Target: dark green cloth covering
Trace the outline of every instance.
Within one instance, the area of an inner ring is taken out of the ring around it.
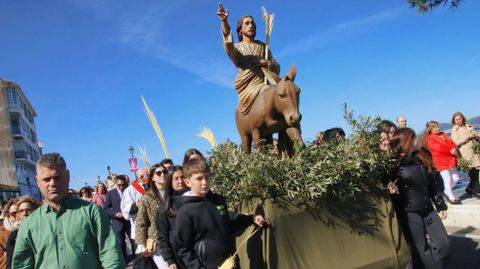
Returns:
[[[410,257],[408,247],[399,227],[392,202],[388,196],[379,192],[363,194],[351,199],[328,198],[318,202],[317,206],[300,208],[289,202],[276,201],[273,205],[269,200],[260,206],[245,206],[243,212],[248,213],[255,211],[264,215],[268,220],[270,227],[257,233],[238,251],[242,268],[263,269],[307,269],[330,268],[408,268]],[[237,248],[240,243],[252,229],[248,229],[241,236],[237,237]]]

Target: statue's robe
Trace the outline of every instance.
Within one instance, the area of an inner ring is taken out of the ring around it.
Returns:
[[[255,40],[253,43],[249,44],[242,42],[234,44],[231,32],[227,37],[222,34],[224,47],[229,57],[237,68],[238,72],[234,84],[235,88],[239,94],[238,111],[244,115],[248,113],[257,95],[263,90],[270,86],[264,83],[264,74],[260,66],[252,65],[251,62],[252,57],[265,59],[265,45],[263,42]],[[274,59],[270,51],[269,50],[268,65],[268,69],[278,75],[280,71],[280,66]]]

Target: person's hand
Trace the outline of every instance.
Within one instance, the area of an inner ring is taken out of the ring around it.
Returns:
[[[117,212],[119,213],[116,213],[115,217],[118,218],[123,218],[123,214],[121,212]]]
[[[250,64],[254,66],[264,67],[268,67],[268,63],[265,59],[257,57],[258,56],[248,55],[250,56],[246,56]]]
[[[219,3],[218,8],[217,15],[222,22],[226,22],[228,18],[229,13],[228,12],[228,8],[226,11],[222,3]]]
[[[259,215],[254,215],[254,223],[258,226],[262,227],[265,223],[265,218],[264,220],[263,216]]]
[[[144,257],[148,257],[152,256],[152,252],[149,250],[145,250],[143,254]]]
[[[440,212],[440,216],[441,220],[445,220],[447,217],[447,211],[445,210],[441,211]]]
[[[456,148],[452,148],[450,152],[452,156],[453,155],[457,155],[458,152]]]
[[[261,67],[269,68],[268,67],[268,62],[264,59],[259,59],[257,64]]]
[[[170,265],[169,264],[169,269],[177,269],[177,267],[175,263],[174,263]]]
[[[390,182],[387,186],[387,188],[390,194],[400,194],[399,191],[399,190],[396,184],[392,182]]]

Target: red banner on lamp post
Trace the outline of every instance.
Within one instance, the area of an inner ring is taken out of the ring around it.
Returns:
[[[138,170],[138,165],[137,158],[132,157],[134,158],[129,158],[130,170],[135,173],[136,170]]]

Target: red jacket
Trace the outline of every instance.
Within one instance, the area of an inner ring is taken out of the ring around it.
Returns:
[[[457,157],[451,154],[451,150],[457,146],[445,133],[441,132],[438,136],[432,133],[428,135],[427,145],[432,155],[434,163],[438,171],[446,170],[455,167],[457,162]]]

